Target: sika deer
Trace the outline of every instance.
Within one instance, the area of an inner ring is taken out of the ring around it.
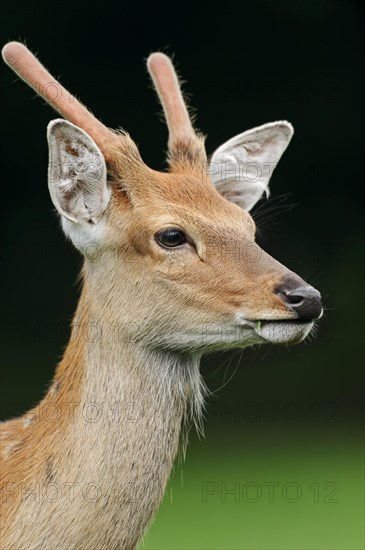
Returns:
[[[249,211],[267,190],[270,175],[294,133],[288,121],[270,123],[238,135],[217,149],[208,164],[203,137],[194,131],[171,62],[163,53],[153,53],[148,60],[148,68],[163,106],[169,130],[169,172],[156,172],[144,164],[134,142],[125,132],[109,130],[57,83],[23,45],[10,42],[3,50],[4,59],[14,71],[66,118],[54,120],[48,125],[49,161],[48,181],[51,198],[60,215],[64,232],[85,257],[82,292],[73,322],[71,338],[51,386],[41,403],[24,417],[2,423],[1,487],[2,491],[1,548],[7,550],[134,549],[160,504],[177,451],[182,424],[191,407],[198,417],[204,396],[199,370],[200,357],[205,351],[239,348],[262,343],[297,343],[305,338],[322,312],[320,293],[259,248],[255,241],[255,225]]]

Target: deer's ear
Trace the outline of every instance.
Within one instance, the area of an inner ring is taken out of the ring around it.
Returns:
[[[293,134],[293,127],[286,120],[263,125],[245,132],[234,137],[219,147],[212,155],[209,168],[209,174],[218,191],[228,200],[249,211],[264,194],[269,195],[269,189],[268,185],[272,172],[289,143]]]
[[[82,130],[68,121],[61,119],[55,119],[48,125],[47,134],[49,149],[49,158],[48,181],[50,194],[54,205],[62,217],[63,222],[67,221],[66,226],[77,224],[81,226],[88,224],[97,224],[107,207],[110,197],[110,190],[107,184],[107,174],[105,160],[100,150],[91,138]]]

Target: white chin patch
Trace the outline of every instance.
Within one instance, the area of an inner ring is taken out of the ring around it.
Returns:
[[[261,338],[267,342],[282,344],[286,343],[291,344],[299,343],[306,338],[312,328],[314,323],[312,321],[306,322],[299,322],[291,321],[287,322],[283,321],[264,321],[256,324],[255,331]]]

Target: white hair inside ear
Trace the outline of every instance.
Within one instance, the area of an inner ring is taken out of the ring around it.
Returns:
[[[47,134],[49,150],[48,184],[52,202],[61,216],[62,225],[66,234],[80,251],[84,252],[85,245],[92,241],[96,241],[101,230],[101,221],[110,199],[111,190],[107,183],[107,172],[105,160],[99,148],[88,134],[73,124],[63,119],[56,119],[48,125]]]
[[[56,119],[48,125],[47,134],[49,149],[49,158],[48,181],[51,198],[58,212],[67,219],[75,223],[89,222],[97,223],[107,206],[110,196],[110,190],[107,185],[107,172],[104,157],[92,138],[81,129],[66,120]]]
[[[228,200],[249,211],[264,194],[269,195],[269,181],[273,171],[291,139],[294,131],[292,125],[285,120],[266,124],[247,131],[234,137],[219,147],[212,155],[209,167],[209,174],[218,191]]]

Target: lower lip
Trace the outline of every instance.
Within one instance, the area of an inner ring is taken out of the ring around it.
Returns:
[[[256,323],[255,330],[256,334],[261,337],[265,342],[281,344],[292,344],[300,342],[308,335],[313,325],[313,321],[293,320],[280,320],[270,321],[259,321]]]

